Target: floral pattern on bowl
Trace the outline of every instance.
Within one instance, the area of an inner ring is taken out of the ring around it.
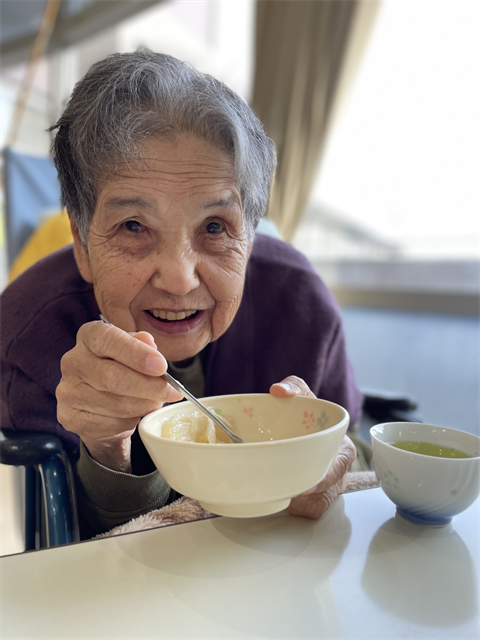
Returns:
[[[329,418],[325,411],[322,411],[320,415],[316,419],[313,412],[308,413],[307,411],[304,411],[303,416],[302,425],[304,425],[305,429],[309,429],[312,427],[316,426],[320,428],[320,430],[326,427],[328,423]]]

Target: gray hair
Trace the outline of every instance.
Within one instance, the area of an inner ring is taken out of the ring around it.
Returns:
[[[237,183],[240,191],[245,222],[250,238],[267,207],[276,161],[275,145],[266,135],[260,122],[246,102],[221,82],[168,55],[142,50],[132,53],[114,54],[95,64],[76,85],[63,114],[51,130],[58,129],[51,147],[60,182],[62,203],[75,219],[83,244],[87,242],[88,231],[94,212],[99,184],[113,176],[118,168],[127,161],[138,160],[139,145],[149,137],[173,137],[177,133],[191,133],[230,155],[234,160]]]

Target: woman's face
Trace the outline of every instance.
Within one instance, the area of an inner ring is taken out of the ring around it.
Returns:
[[[141,166],[122,168],[115,177],[100,189],[88,236],[88,249],[82,247],[75,229],[75,253],[82,276],[94,285],[95,295],[102,314],[113,324],[129,332],[145,330],[152,334],[161,353],[170,361],[180,361],[193,356],[227,330],[240,304],[250,246],[243,218],[239,190],[235,180],[234,165],[231,158],[195,136],[178,135],[175,140],[151,139],[142,146],[144,160]]]

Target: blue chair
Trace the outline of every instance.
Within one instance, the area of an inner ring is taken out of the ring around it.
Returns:
[[[30,236],[37,228],[45,212],[57,211],[61,209],[60,194],[60,188],[55,167],[52,160],[48,157],[38,157],[25,154],[6,148],[4,152],[5,215],[6,225],[8,269],[10,268],[16,257]]]
[[[10,465],[25,467],[25,544],[26,550],[31,550],[75,542],[80,540],[77,512],[74,478],[71,464],[63,448],[62,442],[57,436],[35,432],[5,430],[1,430],[0,453],[0,463]]]

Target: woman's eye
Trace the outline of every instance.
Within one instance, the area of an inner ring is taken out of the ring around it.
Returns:
[[[130,232],[135,233],[140,233],[142,230],[142,225],[138,222],[134,220],[130,220],[124,223],[124,225],[125,229]]]
[[[220,233],[223,229],[223,225],[220,222],[216,221],[212,221],[207,224],[206,229],[207,233],[212,234],[216,234]]]

